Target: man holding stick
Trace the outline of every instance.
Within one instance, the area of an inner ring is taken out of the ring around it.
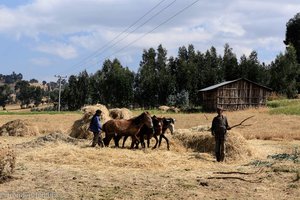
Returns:
[[[219,162],[223,162],[225,158],[225,145],[227,134],[227,130],[228,130],[232,129],[229,127],[228,122],[226,116],[223,116],[223,109],[220,107],[218,107],[217,110],[218,115],[215,117],[214,118],[212,122],[211,132],[212,134],[215,138],[215,150],[216,160]]]

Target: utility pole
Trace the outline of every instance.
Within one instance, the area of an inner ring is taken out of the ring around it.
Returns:
[[[58,108],[58,112],[60,112],[61,106],[61,80],[65,78],[67,78],[67,76],[56,75],[54,76],[58,78],[59,86],[59,97]]]

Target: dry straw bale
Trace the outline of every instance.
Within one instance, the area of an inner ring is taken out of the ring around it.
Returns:
[[[160,105],[158,109],[164,112],[166,112],[171,108],[168,106],[162,105],[161,107]]]
[[[0,144],[0,183],[5,180],[6,177],[11,176],[12,173],[14,172],[16,159],[15,153],[12,148],[11,148],[8,146],[1,146]]]
[[[176,107],[173,106],[171,107],[166,111],[168,112],[179,113],[180,111],[180,109]]]
[[[109,112],[109,116],[114,119],[129,119],[133,117],[133,114],[129,109],[125,108],[112,108],[114,109],[110,109]]]
[[[27,121],[18,119],[9,122],[0,127],[0,136],[33,136],[38,135],[38,128]]]
[[[174,132],[174,137],[181,141],[185,147],[193,149],[200,152],[214,154],[215,142],[214,138],[208,130],[207,127],[209,126],[197,126],[199,127],[194,127],[190,129],[179,129]],[[229,131],[226,143],[226,159],[231,160],[237,160],[245,158],[251,156],[251,150],[246,140],[240,133],[233,131]]]
[[[109,112],[106,106],[105,106],[101,104],[95,104],[97,105],[84,106],[86,107],[82,108],[83,113],[83,117],[80,119],[75,121],[73,125],[72,126],[70,136],[75,138],[84,139],[90,139],[94,136],[93,135],[88,129],[90,122],[92,117],[98,109],[102,111],[100,118],[101,118],[101,123],[103,124],[107,121],[111,119],[109,116]]]

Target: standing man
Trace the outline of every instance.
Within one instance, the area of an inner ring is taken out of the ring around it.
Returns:
[[[218,115],[213,119],[212,124],[211,130],[212,134],[215,138],[215,150],[216,160],[219,162],[223,162],[225,158],[225,145],[227,134],[226,134],[228,129],[229,130],[231,129],[228,124],[228,122],[226,116],[223,116],[223,109],[219,107],[218,106],[217,111]]]
[[[101,129],[102,129],[100,120],[101,110],[96,110],[96,112],[92,118],[91,121],[89,128],[89,130],[93,132],[94,136],[93,138],[92,147],[95,147],[98,142],[98,145],[102,147],[104,146],[101,134]]]

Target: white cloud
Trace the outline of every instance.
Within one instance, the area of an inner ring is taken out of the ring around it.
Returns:
[[[45,44],[41,45],[37,47],[37,50],[41,52],[50,54],[58,56],[64,59],[71,59],[77,57],[77,53],[76,49],[72,46],[67,44],[62,43],[52,42],[53,43]]]
[[[133,42],[160,24],[193,1],[188,0],[184,1],[177,1],[166,11],[123,39],[124,35],[111,43],[114,47],[105,49],[103,56],[110,56],[130,43],[129,47],[120,52],[115,56],[127,54],[123,59],[133,63],[132,55],[136,55],[146,48],[152,47],[156,48],[161,43],[172,55],[176,54],[178,47],[189,44],[193,44],[196,50],[204,51],[213,46],[222,51],[225,43],[229,43],[237,55],[248,54],[253,50],[262,49],[266,51],[281,51],[284,46],[282,42],[285,36],[285,23],[300,10],[300,2],[295,0],[264,0],[228,0],[220,1],[202,0],[195,5],[161,26],[135,43]],[[100,49],[131,24],[142,16],[151,8],[160,1],[156,0],[143,1],[137,0],[32,0],[31,3],[13,8],[0,7],[0,32],[14,37],[20,40],[24,38],[29,41],[33,39],[37,51],[58,56],[65,59],[72,59],[81,56],[79,52],[91,52]],[[157,9],[128,31],[129,32],[146,20],[160,9]],[[173,0],[167,0],[159,7],[161,8],[169,4]],[[64,41],[62,43],[52,41]]]

